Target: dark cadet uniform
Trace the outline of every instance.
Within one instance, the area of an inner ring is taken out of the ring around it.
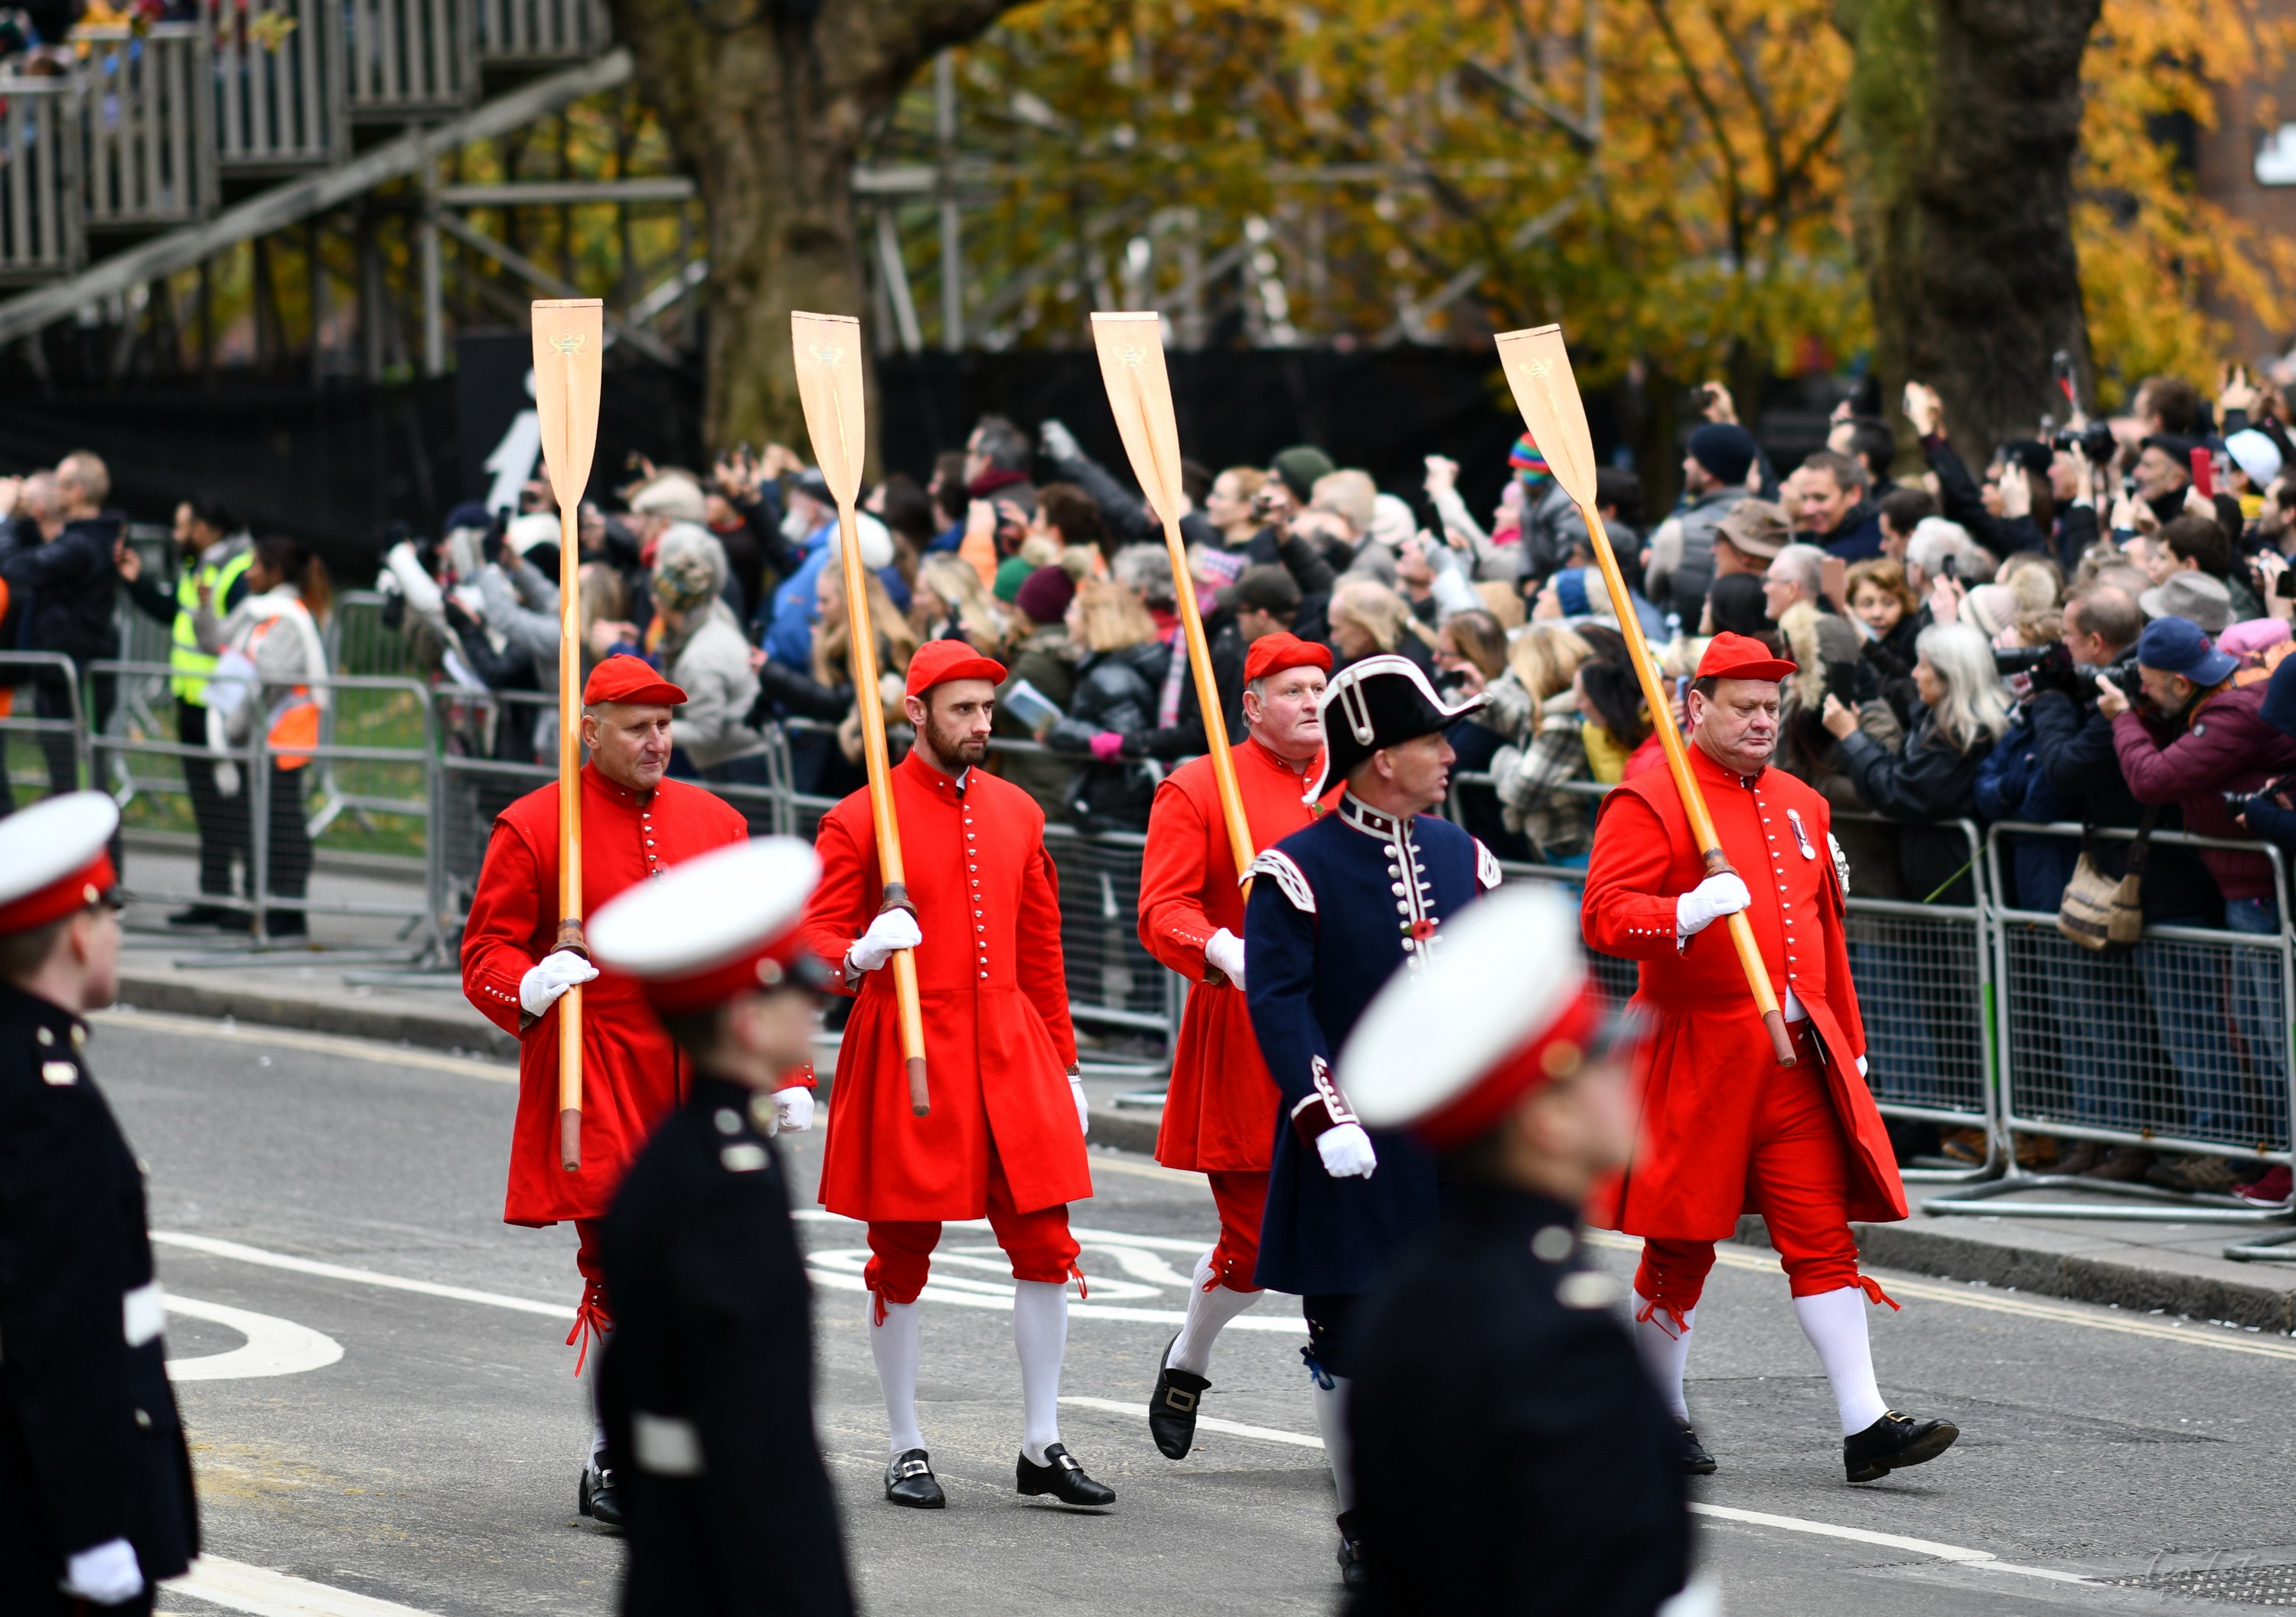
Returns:
[[[663,1120],[627,1173],[603,1229],[606,1280],[618,1323],[607,1342],[600,1389],[611,1465],[619,1474],[631,1550],[622,1609],[626,1613],[773,1613],[776,1617],[845,1617],[855,1609],[842,1559],[840,1529],[813,1428],[810,1293],[776,1151],[757,1120],[773,1117],[771,1096],[702,1072],[685,1104]]]
[[[1361,1536],[1374,1547],[1350,1617],[1477,1616],[1651,1617],[1685,1584],[1691,1539],[1675,1430],[1614,1307],[1620,1286],[1578,1262],[1576,1208],[1527,1191],[1477,1183],[1458,1191],[1432,1236],[1394,1264],[1385,1288],[1358,1316],[1350,1413]],[[1431,1487],[1438,1469],[1472,1486]]]
[[[200,1547],[189,1454],[164,1365],[163,1308],[154,1279],[141,1169],[81,1058],[86,1024],[58,1005],[0,981],[0,1611],[16,1617],[48,1613],[151,1611],[152,1583],[183,1572]],[[119,1606],[86,1607],[58,1592],[68,1556],[122,1538],[132,1546],[145,1580],[144,1594]]]

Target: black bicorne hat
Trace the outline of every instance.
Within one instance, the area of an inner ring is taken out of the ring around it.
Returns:
[[[1325,744],[1324,770],[1306,795],[1313,802],[1378,750],[1447,729],[1456,720],[1487,705],[1490,698],[1481,693],[1454,704],[1446,704],[1417,665],[1402,656],[1390,653],[1372,656],[1348,666],[1328,683],[1319,705]]]

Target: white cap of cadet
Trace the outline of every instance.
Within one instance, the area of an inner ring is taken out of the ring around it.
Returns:
[[[588,947],[601,968],[639,980],[649,1003],[659,1012],[673,1014],[706,1009],[747,993],[791,982],[814,988],[827,982],[827,973],[798,944],[798,925],[821,871],[813,846],[794,837],[773,836],[729,845],[681,862],[658,878],[629,887],[599,910],[586,927]]]
[[[1424,966],[1390,977],[1343,1047],[1336,1077],[1341,1089],[1364,1125],[1384,1129],[1412,1128],[1439,1150],[1464,1144],[1489,1130],[1526,1090],[1577,1070],[1596,1042],[1605,1017],[1602,993],[1585,971],[1577,907],[1552,887],[1520,883],[1472,904],[1443,927]]]
[[[106,792],[78,791],[54,795],[0,820],[0,935],[29,931],[70,915],[100,899],[118,883],[107,846],[119,822],[119,806]]]

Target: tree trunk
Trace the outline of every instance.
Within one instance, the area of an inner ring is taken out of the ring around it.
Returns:
[[[788,316],[792,309],[861,314],[864,285],[849,172],[865,135],[886,114],[914,73],[939,50],[975,37],[1016,0],[611,0],[617,35],[632,49],[642,94],[660,111],[680,160],[693,173],[707,217],[706,433],[713,447],[777,439],[802,448],[805,439],[790,351]]]
[[[1903,382],[1916,379],[1939,389],[1957,449],[1980,464],[2002,440],[2033,436],[2041,413],[2065,414],[2050,384],[2053,353],[2071,354],[2088,398],[2089,355],[2070,223],[2071,168],[2083,111],[2079,65],[2102,0],[1838,0],[1837,21],[1856,48],[1848,125],[1858,250],[1869,280],[1885,406],[1896,417]]]

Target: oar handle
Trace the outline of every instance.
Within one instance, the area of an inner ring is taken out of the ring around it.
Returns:
[[[881,878],[887,906],[915,909],[907,898],[898,825],[893,800],[873,636],[866,595],[867,571],[860,558],[856,511],[849,500],[839,505],[841,569],[846,588],[849,661],[860,725]],[[913,1113],[922,1118],[930,1110],[921,999],[913,953],[905,949],[893,955],[892,964],[904,1056]]]
[[[1237,876],[1245,877],[1256,856],[1230,750],[1223,706],[1177,521],[1167,521],[1163,526],[1185,647]]]
[[[1578,503],[1614,612],[1693,836],[1710,875],[1730,868],[1691,766],[1684,741],[1673,720],[1671,702],[1660,680],[1626,584],[1598,512],[1587,503]],[[1768,972],[1745,914],[1731,915],[1728,928],[1755,1005],[1770,1031],[1774,1050],[1780,1065],[1796,1065],[1796,1055],[1770,983]]]

